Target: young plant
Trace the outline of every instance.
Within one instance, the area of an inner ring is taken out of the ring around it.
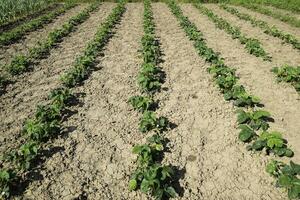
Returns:
[[[32,162],[36,157],[38,153],[39,146],[37,143],[33,142],[28,142],[23,145],[16,151],[12,151],[7,157],[7,159],[13,162],[17,168],[21,170],[26,171],[30,169],[32,165]]]
[[[134,96],[130,98],[128,102],[132,105],[134,109],[139,111],[142,112],[143,112],[150,109],[151,105],[153,105],[153,100],[151,98],[142,96]]]
[[[149,193],[157,200],[159,200],[169,198],[174,198],[178,195],[177,194],[175,190],[172,186],[170,186],[172,182],[172,177],[174,174],[174,172],[170,166],[166,166],[159,164],[154,164],[143,170],[141,169],[136,171],[132,176],[129,185],[130,190],[134,190],[139,189],[144,193],[148,194]]]
[[[60,132],[60,125],[59,121],[55,120],[49,121],[43,121],[38,119],[34,119],[32,120],[27,120],[24,126],[23,130],[23,134],[33,141],[39,142],[43,141]],[[38,115],[42,118],[47,118],[48,113],[44,115]]]
[[[245,124],[249,125],[252,129],[257,130],[261,129],[265,131],[266,130],[269,128],[268,120],[270,119],[271,115],[269,112],[262,110],[258,110],[251,112],[247,112],[241,109],[240,109],[238,110],[237,111],[238,115],[238,119],[237,120],[238,124]]]
[[[277,161],[273,160],[266,166],[266,171],[271,175],[277,179],[276,182],[276,186],[287,189],[289,199],[299,199],[300,197],[300,179],[296,176],[300,176],[300,165],[297,164],[291,161],[290,160],[290,165],[284,163],[280,161]]]
[[[248,150],[253,150],[260,151],[265,148],[268,153],[271,152],[275,154],[275,155],[282,156],[291,157],[293,156],[293,152],[291,149],[287,148],[286,141],[282,138],[282,134],[278,132],[275,131],[271,132],[264,131],[264,133],[263,131],[255,142],[254,140],[254,143],[249,146],[248,145]]]
[[[165,117],[161,117],[157,118],[155,113],[151,111],[146,111],[144,112],[139,124],[139,130],[144,133],[145,132],[147,132],[153,130],[160,132],[164,131],[169,127],[169,123],[167,119]]]
[[[9,169],[10,170],[0,169],[0,199],[5,199],[9,198],[11,191],[11,186],[14,180],[15,180],[16,174],[13,170]]]
[[[23,55],[17,55],[19,56],[15,56],[10,65],[8,66],[7,67],[8,72],[13,75],[18,75],[26,71],[31,63],[30,59],[27,57]]]

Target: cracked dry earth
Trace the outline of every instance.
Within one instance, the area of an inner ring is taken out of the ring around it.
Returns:
[[[84,83],[73,90],[80,102],[70,108],[72,114],[63,122],[64,132],[46,145],[45,156],[39,166],[30,173],[31,179],[22,194],[13,199],[63,200],[80,199],[103,200],[137,200],[150,199],[144,193],[128,191],[128,183],[130,175],[135,169],[135,155],[131,153],[132,146],[145,142],[146,136],[138,132],[138,125],[141,114],[134,111],[127,101],[131,96],[140,94],[136,81],[139,67],[142,62],[140,50],[143,33],[143,3],[127,3],[125,12],[112,37],[104,49],[103,54],[98,56],[96,69]],[[282,190],[274,187],[274,179],[265,172],[265,165],[273,157],[247,151],[244,144],[238,141],[235,109],[231,103],[225,101],[213,82],[212,77],[206,70],[209,65],[197,55],[192,42],[187,37],[165,3],[152,3],[156,33],[163,53],[160,67],[166,72],[166,81],[163,85],[163,90],[153,97],[159,101],[158,116],[164,116],[177,126],[165,134],[170,141],[167,147],[171,150],[165,153],[163,163],[175,166],[179,169],[177,175],[182,192],[177,199],[194,200],[287,200],[286,193]],[[26,74],[4,94],[0,98],[1,117],[0,122],[0,154],[22,142],[19,133],[23,122],[29,116],[33,115],[36,105],[45,100],[49,91],[59,85],[59,75],[72,66],[75,59],[83,50],[88,41],[92,39],[97,29],[116,5],[115,3],[104,3],[85,22],[56,48],[51,51],[51,55],[34,67],[34,71]],[[236,68],[241,82],[252,93],[260,97],[268,110],[273,114],[275,121],[271,126],[275,129],[282,131],[296,153],[294,161],[300,162],[299,135],[299,126],[300,113],[295,105],[300,107],[298,94],[288,85],[276,83],[273,74],[269,73],[271,65],[246,53],[243,46],[222,31],[218,29],[203,15],[190,4],[185,4],[181,6],[184,13],[203,33],[209,47],[221,53],[228,65]],[[280,63],[294,56],[298,61],[300,56],[286,46],[291,54],[279,59],[279,53],[274,50],[275,64]],[[256,29],[248,34],[258,36],[260,30]],[[265,41],[274,39],[266,36],[260,36]],[[236,19],[231,17],[231,23],[241,23]],[[247,30],[248,24],[242,27]],[[284,44],[276,43],[277,47]]]

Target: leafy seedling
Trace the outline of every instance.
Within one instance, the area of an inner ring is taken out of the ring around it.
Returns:
[[[271,115],[269,112],[262,110],[258,110],[251,112],[247,112],[243,110],[239,109],[240,110],[237,110],[238,115],[237,120],[238,124],[248,124],[251,128],[255,130],[259,130],[260,128],[263,130],[267,130],[269,127],[268,120],[269,120]]]
[[[275,184],[279,187],[284,188],[287,190],[289,199],[299,199],[300,197],[300,179],[296,176],[300,176],[300,165],[297,164],[291,161],[290,160],[290,165],[284,163],[280,161],[277,161],[273,160],[267,165],[266,170],[267,172],[277,179]]]
[[[282,138],[282,134],[278,132],[275,131],[271,132],[263,131],[265,132],[262,132],[257,140],[250,146],[249,145],[249,150],[254,150],[258,151],[263,149],[266,148],[267,152],[272,152],[277,155],[280,156],[292,157],[293,156],[293,152],[291,149],[287,148],[286,141]]]
[[[128,101],[133,107],[134,109],[139,111],[142,112],[143,112],[150,109],[150,108],[153,104],[153,100],[151,98],[142,96],[132,96],[134,97],[130,97]]]
[[[169,127],[169,123],[167,119],[165,117],[161,117],[157,118],[154,112],[150,111],[145,111],[141,120],[140,121],[139,126],[139,130],[142,132],[147,132],[153,130],[160,132],[164,131]]]

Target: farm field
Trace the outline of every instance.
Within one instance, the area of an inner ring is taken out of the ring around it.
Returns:
[[[207,200],[277,200],[300,199],[300,42],[299,13],[270,5],[260,7],[292,17],[284,20],[235,4],[199,3],[182,3],[174,1],[156,2],[146,0],[142,2],[104,2],[51,4],[49,8],[44,4],[27,18],[11,22],[11,16],[0,30],[0,199],[33,199],[46,200],[53,199],[68,200],[75,199],[108,200],[164,199]]]

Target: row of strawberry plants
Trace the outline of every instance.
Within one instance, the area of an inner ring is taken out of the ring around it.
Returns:
[[[265,8],[258,4],[246,3],[241,3],[242,6],[251,10],[259,12],[259,13],[267,15],[273,17],[289,24],[296,27],[300,27],[300,20],[297,19],[297,18],[290,15],[284,15],[274,10],[271,10],[267,8]]]
[[[23,132],[25,143],[15,150],[12,151],[5,155],[3,160],[2,167],[0,170],[0,198],[9,198],[13,189],[17,187],[21,182],[22,180],[26,179],[26,175],[33,166],[34,162],[41,153],[42,145],[50,139],[61,132],[64,112],[69,104],[72,97],[71,88],[82,82],[87,77],[88,71],[90,71],[94,64],[96,57],[103,48],[113,34],[113,28],[121,18],[125,10],[125,4],[123,1],[118,3],[117,7],[113,9],[112,13],[108,17],[104,23],[100,25],[100,27],[95,35],[93,40],[89,42],[83,54],[77,58],[73,68],[77,73],[72,75],[82,78],[75,80],[74,84],[66,86],[65,82],[63,81],[64,86],[53,90],[49,96],[49,102],[45,105],[38,105],[34,118],[27,120],[23,127]],[[65,74],[68,74],[71,70]]]
[[[12,60],[10,64],[4,66],[4,69],[7,70],[10,75],[17,75],[21,74],[25,72],[38,60],[46,58],[49,54],[52,48],[56,47],[58,43],[62,42],[64,38],[71,34],[70,33],[74,31],[77,26],[81,24],[89,18],[91,13],[99,8],[100,2],[95,2],[81,12],[77,15],[71,18],[60,28],[56,29],[48,34],[48,37],[42,41],[39,41],[36,46],[29,49],[28,55],[22,54],[16,55]],[[6,84],[8,84],[8,76],[6,76],[6,81],[0,81],[0,88],[5,89]],[[5,80],[4,75],[2,79]]]
[[[271,61],[271,57],[269,56],[268,55],[262,47],[258,39],[246,37],[245,35],[241,33],[241,31],[239,27],[230,25],[230,23],[224,19],[213,13],[213,11],[207,8],[199,3],[194,3],[194,6],[200,10],[200,12],[208,16],[209,19],[215,23],[216,27],[222,30],[231,35],[233,39],[237,39],[239,40],[241,44],[245,45],[245,49],[251,54],[255,55],[257,57],[261,57],[265,60]]]
[[[220,7],[230,13],[245,21],[249,21],[252,25],[254,27],[258,27],[262,29],[264,33],[274,37],[277,37],[284,41],[286,43],[290,44],[295,48],[299,50],[300,48],[300,41],[294,36],[290,34],[286,33],[279,29],[275,26],[269,26],[268,23],[262,20],[257,19],[245,13],[243,13],[234,8],[229,6],[225,4],[221,4]]]
[[[293,155],[293,151],[287,147],[287,143],[285,139],[282,138],[282,134],[276,131],[268,131],[269,125],[269,120],[271,117],[270,113],[264,110],[256,108],[259,106],[260,102],[259,98],[248,94],[243,86],[237,83],[238,79],[235,73],[235,70],[225,65],[223,60],[218,53],[214,52],[211,48],[208,47],[202,34],[192,22],[190,22],[188,18],[184,16],[180,8],[175,1],[169,1],[168,4],[172,12],[177,18],[181,26],[185,31],[187,36],[193,41],[198,54],[211,64],[207,71],[212,74],[215,81],[220,90],[224,95],[225,100],[229,101],[229,100],[233,101],[234,105],[238,107],[237,115],[240,132],[238,137],[243,142],[249,144],[246,149],[251,150],[260,151],[265,149],[267,153],[273,153],[274,155],[292,157]],[[299,178],[297,178],[297,174],[293,173],[288,178],[284,177],[286,182],[282,183],[278,178],[278,186],[283,187],[288,191],[289,197],[293,197],[297,196],[299,198],[300,193],[299,182]],[[259,135],[258,131],[262,132]]]
[[[0,34],[0,45],[7,45],[13,43],[14,43],[19,40],[27,33],[31,31],[33,31],[43,27],[47,24],[51,23],[56,17],[64,13],[68,10],[76,6],[76,4],[74,3],[67,3],[64,7],[60,8],[59,9],[35,19],[32,20],[7,32],[4,32]]]
[[[175,189],[171,186],[174,173],[171,166],[163,165],[161,162],[166,144],[166,140],[162,133],[169,128],[169,123],[166,117],[156,117],[154,105],[152,98],[155,92],[158,92],[163,82],[162,74],[162,70],[157,66],[160,61],[160,50],[159,43],[155,37],[155,26],[153,20],[153,14],[150,0],[144,0],[144,19],[143,23],[144,29],[144,35],[142,38],[142,48],[143,62],[138,77],[138,84],[141,90],[144,95],[134,96],[129,99],[129,103],[137,110],[143,113],[139,125],[139,130],[143,133],[154,131],[155,134],[147,138],[147,142],[144,144],[134,146],[132,152],[137,155],[137,167],[131,176],[129,183],[129,190],[135,190],[139,189],[144,193],[149,194],[156,199],[163,199],[177,196]]]
[[[296,91],[300,93],[300,66],[296,67],[287,65],[280,67],[275,67],[271,70],[276,74],[278,82],[286,82],[291,83],[296,90]]]

